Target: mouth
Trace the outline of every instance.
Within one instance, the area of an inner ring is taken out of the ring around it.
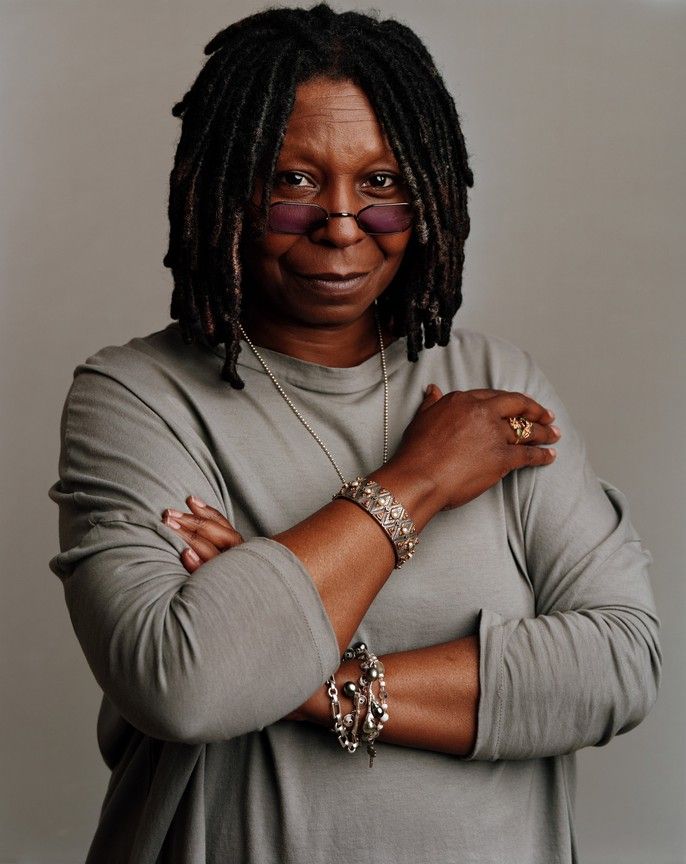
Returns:
[[[346,281],[363,276],[368,274],[365,272],[353,271],[346,273],[326,272],[310,273],[312,274],[297,273],[300,277],[307,278],[316,279],[320,281]]]
[[[340,292],[346,290],[353,289],[362,284],[369,274],[369,272],[362,272],[356,271],[343,274],[331,272],[307,274],[292,271],[293,275],[299,282],[316,289]]]

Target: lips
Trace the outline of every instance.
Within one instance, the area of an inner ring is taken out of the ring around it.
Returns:
[[[305,274],[292,271],[293,278],[304,290],[313,291],[320,295],[340,296],[360,290],[366,283],[370,272],[352,271],[348,273],[337,273],[333,272]]]
[[[367,275],[367,272],[356,271],[343,274],[334,272],[312,273],[296,273],[295,275],[305,279],[320,281],[342,281],[349,281]]]

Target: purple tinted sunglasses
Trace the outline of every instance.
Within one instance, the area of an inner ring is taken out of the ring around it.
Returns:
[[[268,227],[273,232],[292,234],[306,234],[322,226],[332,217],[353,217],[362,230],[372,235],[399,233],[408,229],[413,221],[412,205],[408,202],[367,205],[356,213],[344,212],[330,212],[320,205],[294,202],[275,202],[269,206]]]

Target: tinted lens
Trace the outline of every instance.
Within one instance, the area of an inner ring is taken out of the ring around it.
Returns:
[[[308,233],[326,222],[327,212],[323,207],[313,204],[278,202],[270,206],[268,226],[271,230],[279,233],[300,234]],[[369,205],[358,212],[358,222],[363,231],[372,234],[398,233],[408,229],[413,222],[413,213],[410,203]]]
[[[269,211],[269,229],[281,233],[304,234],[309,232],[319,223],[326,220],[326,211],[318,205],[303,204],[297,203],[280,202],[272,205]]]
[[[412,223],[413,217],[411,205],[407,203],[371,205],[362,209],[358,214],[358,222],[363,229],[369,233],[395,233],[405,231]]]

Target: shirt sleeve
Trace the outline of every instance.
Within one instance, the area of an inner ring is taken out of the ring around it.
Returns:
[[[176,430],[130,388],[100,366],[79,366],[62,411],[59,480],[48,490],[49,497],[58,504],[60,552],[49,561],[50,569],[61,579],[73,628],[97,682],[125,719],[145,734],[165,740],[198,743],[231,738],[275,722],[304,702],[340,664],[336,637],[311,576],[291,550],[271,538],[256,536],[204,563],[190,576],[178,556],[187,543],[160,519],[165,508],[187,509],[185,498],[194,493],[226,514],[217,482],[218,469],[207,452],[184,445]]]
[[[467,760],[527,759],[568,753],[589,746],[600,746],[640,724],[656,701],[661,675],[660,626],[647,570],[652,560],[632,525],[625,496],[609,483],[596,476],[588,460],[585,444],[552,386],[526,353],[521,351],[527,374],[521,385],[506,388],[526,392],[554,411],[561,435],[554,464],[513,471],[502,480],[509,512],[511,544],[534,591],[536,616],[512,620],[494,610],[480,609],[478,619],[480,650],[478,725],[474,750],[460,758]]]

